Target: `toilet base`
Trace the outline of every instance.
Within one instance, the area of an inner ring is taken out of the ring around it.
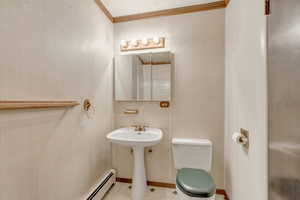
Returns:
[[[211,196],[213,197],[205,198],[191,197],[185,194],[176,186],[177,196],[178,194],[178,200],[215,200],[215,195]]]

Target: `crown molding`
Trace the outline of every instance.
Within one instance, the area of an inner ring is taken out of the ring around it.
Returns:
[[[168,16],[184,14],[202,11],[217,9],[224,8],[226,7],[226,5],[225,1],[219,1],[217,2],[209,3],[183,7],[177,8],[169,9],[158,11],[149,12],[137,14],[130,15],[126,16],[114,17],[114,23],[118,23],[131,21],[136,20],[151,18],[164,16]]]
[[[107,17],[113,24],[114,22],[114,17],[112,15],[105,6],[102,2],[101,0],[95,0],[95,1],[98,6]]]
[[[228,4],[230,0],[223,0],[215,2],[203,4],[194,5],[190,6],[176,8],[157,11],[141,13],[137,14],[123,16],[113,17],[112,15],[102,2],[101,0],[95,0],[95,1],[99,7],[104,13],[112,23],[118,23],[131,21],[150,18],[165,16],[170,16],[184,14],[203,11],[225,8]]]

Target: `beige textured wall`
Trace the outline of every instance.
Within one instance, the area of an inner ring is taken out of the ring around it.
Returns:
[[[112,122],[112,73],[113,41],[113,26],[102,13],[93,0],[53,0],[49,1],[33,0],[20,1],[16,0],[0,0],[0,100],[64,100],[74,99],[80,101],[86,98],[92,99],[96,106],[96,113],[92,119],[87,119],[80,106],[70,109],[32,110],[0,111],[0,199],[21,200],[69,200],[80,199],[111,165],[109,144],[105,139],[105,134],[111,130]]]
[[[225,170],[226,168],[225,179],[226,190],[230,195],[230,199],[235,200],[266,200],[267,199],[267,97],[266,36],[266,17],[264,14],[264,1],[258,0],[247,1],[231,0],[229,5],[226,9],[226,91],[225,132]],[[232,134],[241,128],[247,129],[250,134],[250,148],[248,152],[243,150],[240,145],[235,144],[232,140]]]
[[[172,137],[191,138],[207,138],[212,140],[214,144],[213,174],[216,182],[219,188],[223,188],[223,184],[224,180],[223,175],[224,168],[223,164],[224,142],[224,29],[224,9],[182,15],[149,19],[117,24],[114,26],[115,44],[115,55],[120,54],[119,49],[119,45],[121,40],[137,39],[146,37],[161,36],[166,37],[166,49],[156,51],[170,51],[174,54],[175,60],[172,81],[173,86],[171,108],[167,109],[161,109],[158,103],[133,103],[119,102],[115,103],[115,128],[136,124],[144,124],[159,128],[164,131],[164,138],[161,144],[153,147],[153,154],[146,153],[148,179],[154,181],[173,182],[175,175],[170,142]],[[113,145],[113,167],[118,170],[118,176],[127,178],[131,177],[132,169],[132,156],[129,148]],[[125,108],[138,108],[141,113],[136,116],[129,116],[122,114]]]

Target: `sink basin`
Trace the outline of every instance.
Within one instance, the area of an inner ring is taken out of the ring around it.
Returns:
[[[163,135],[161,130],[160,129],[152,128],[148,128],[147,127],[145,131],[135,131],[134,128],[123,128],[116,130],[108,134],[107,137],[111,142],[127,146],[132,146],[132,147],[136,146],[140,146],[144,147],[153,146],[157,144],[161,141]]]
[[[163,134],[160,129],[152,128],[148,128],[144,131],[137,131],[133,128],[122,128],[112,132],[107,135],[107,139],[114,143],[126,146],[132,147],[134,155],[134,168],[133,173],[132,196],[132,200],[144,200],[144,196],[146,187],[147,186],[146,181],[145,167],[144,154],[144,148],[146,147],[153,146],[157,144],[162,140]]]

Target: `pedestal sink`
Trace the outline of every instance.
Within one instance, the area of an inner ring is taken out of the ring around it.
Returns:
[[[146,147],[153,146],[159,143],[162,139],[163,134],[160,129],[152,128],[146,128],[145,131],[137,131],[133,128],[122,128],[112,132],[107,135],[107,139],[108,139],[113,143],[132,147],[134,154],[134,170],[133,174],[132,195],[132,200],[143,200],[146,187],[146,178],[144,160],[144,148]]]

